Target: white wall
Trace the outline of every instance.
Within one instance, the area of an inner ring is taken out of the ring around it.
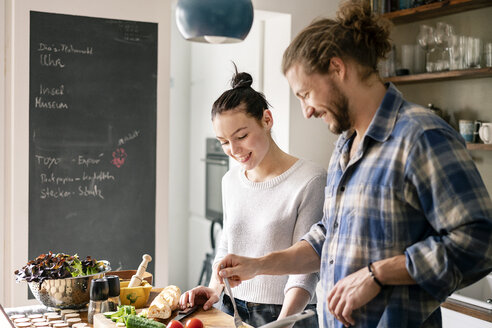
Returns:
[[[260,21],[255,19],[253,26],[248,36],[243,42],[232,44],[213,44],[191,43],[191,78],[190,91],[191,107],[189,160],[190,166],[189,177],[190,227],[188,261],[188,280],[190,288],[197,283],[205,254],[211,251],[209,234],[210,224],[205,218],[205,166],[203,160],[205,156],[205,139],[209,137],[215,137],[212,127],[210,112],[213,103],[221,93],[230,88],[230,81],[234,70],[232,60],[236,63],[239,71],[249,72],[253,78],[253,87],[257,89],[259,84],[260,66],[260,43],[262,30]]]
[[[156,285],[165,285],[168,281],[168,246],[163,236],[167,236],[168,194],[168,129],[169,89],[170,1],[156,0],[147,0],[145,7],[133,1],[105,0],[68,1],[60,0],[41,1],[37,0],[2,0],[7,6],[4,14],[6,25],[6,38],[2,45],[7,42],[5,98],[5,121],[1,128],[5,133],[5,151],[1,152],[3,181],[5,206],[2,216],[2,226],[5,230],[1,240],[6,242],[1,269],[5,281],[2,287],[3,297],[2,304],[9,306],[18,306],[26,303],[27,285],[14,283],[13,271],[23,266],[28,260],[28,175],[28,159],[29,87],[29,10],[86,16],[154,22],[159,23],[158,28],[157,132],[156,215],[156,230],[155,280]]]
[[[303,118],[300,105],[294,94],[290,93],[289,134],[289,152],[296,156],[314,161],[323,167],[327,167],[329,159],[334,148],[334,143],[337,137],[330,132],[325,123],[320,120],[311,119],[307,120]],[[293,0],[253,0],[254,9],[292,14],[292,39],[296,35],[313,20],[320,17],[334,17],[340,1],[312,0],[303,1]],[[281,70],[281,60],[278,63],[278,70]]]
[[[169,136],[170,140],[169,175],[169,216],[168,233],[169,263],[169,283],[185,288],[188,284],[188,265],[187,258],[188,254],[189,208],[189,169],[190,121],[190,95],[189,91],[191,72],[190,61],[191,45],[180,35],[175,22],[174,9],[177,2],[173,0],[171,26],[171,63],[170,100]]]
[[[5,141],[5,129],[2,128],[0,134],[0,264],[1,262],[3,267],[4,260],[4,255],[6,244],[4,220],[5,214],[5,208],[4,204],[5,198],[5,184],[3,183],[5,178],[5,168],[4,164],[5,160],[5,149],[4,145]],[[4,127],[5,127],[5,65],[0,63],[0,127]],[[0,58],[5,58],[5,27],[6,21],[4,18],[0,26]],[[4,277],[5,273],[3,269],[0,269],[0,303],[4,304],[5,296],[5,279]],[[5,18],[5,0],[0,0],[0,17]]]

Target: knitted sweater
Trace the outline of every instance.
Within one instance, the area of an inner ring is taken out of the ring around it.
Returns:
[[[252,182],[246,178],[244,169],[239,166],[231,168],[224,176],[222,180],[222,188],[224,215],[224,228],[218,244],[214,265],[228,253],[251,257],[258,257],[287,248],[296,243],[310,228],[314,224],[322,218],[324,195],[324,189],[326,182],[326,170],[300,158],[284,173],[270,180],[262,182]],[[233,289],[234,297],[245,301],[266,304],[282,304],[284,299],[284,292],[293,287],[300,287],[309,292],[312,297],[310,303],[316,303],[315,290],[319,277],[318,273],[284,276],[261,275],[242,283]]]

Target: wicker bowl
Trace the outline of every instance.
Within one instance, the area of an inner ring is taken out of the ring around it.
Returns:
[[[105,267],[104,271],[91,275],[59,279],[49,279],[45,280],[41,283],[37,282],[28,282],[31,291],[37,300],[46,307],[62,309],[80,309],[85,307],[90,301],[90,285],[92,280],[104,277],[105,273],[109,272],[111,269],[108,261],[99,261],[104,263]]]

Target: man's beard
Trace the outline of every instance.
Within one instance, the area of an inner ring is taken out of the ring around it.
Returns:
[[[332,83],[333,96],[332,107],[336,109],[336,111],[330,111],[333,117],[334,122],[328,126],[331,132],[338,135],[352,128],[352,123],[349,112],[348,103],[348,98],[343,94],[335,83]]]

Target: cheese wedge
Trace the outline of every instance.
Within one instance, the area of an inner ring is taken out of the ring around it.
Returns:
[[[148,313],[148,318],[153,318],[166,319],[170,317],[172,312],[178,308],[179,299],[182,294],[178,286],[170,285],[163,289],[156,297],[152,302],[149,308]]]

